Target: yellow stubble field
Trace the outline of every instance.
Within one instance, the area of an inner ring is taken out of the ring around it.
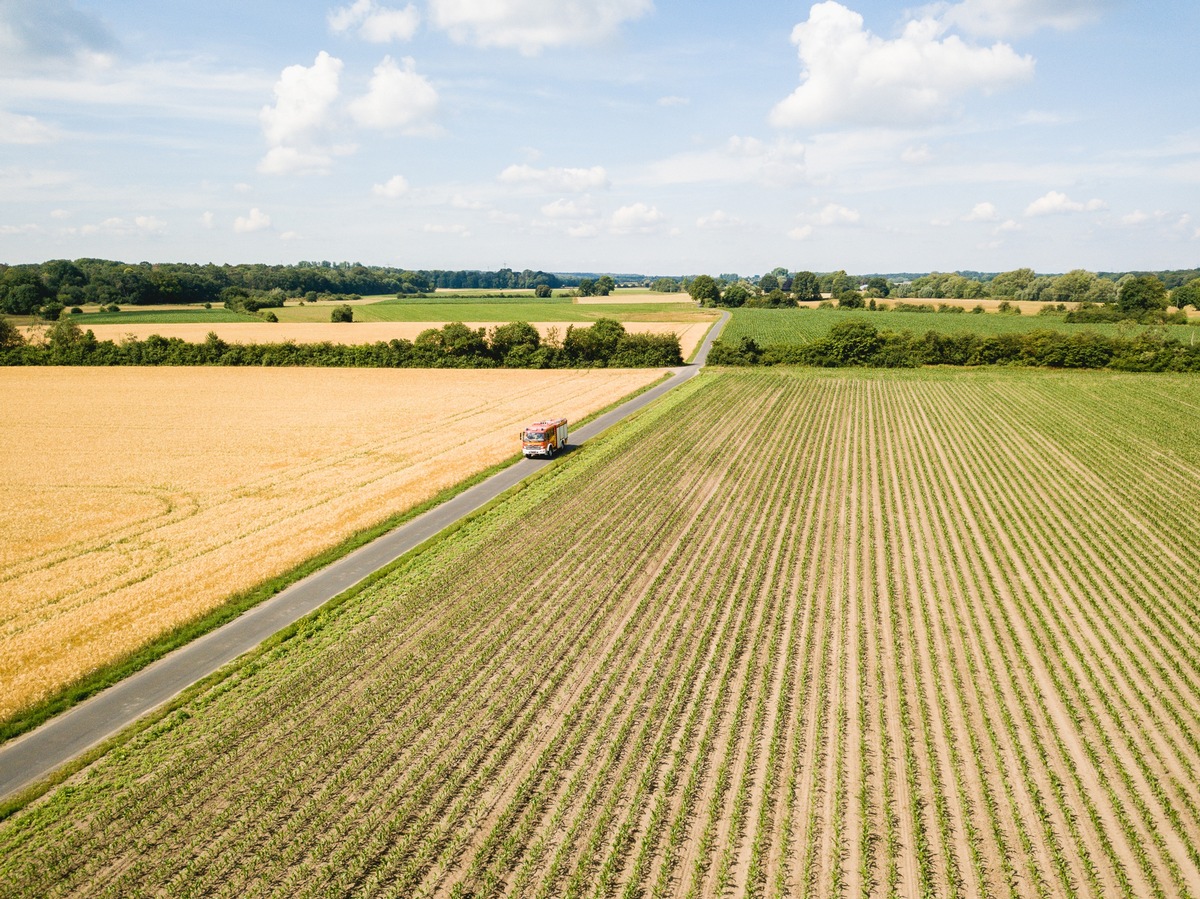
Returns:
[[[515,433],[525,421],[549,413],[575,421],[658,378],[662,370],[507,371],[187,368],[0,368],[0,453],[7,462],[0,474],[0,721],[177,625],[209,611],[230,595],[280,574],[348,536],[432,497],[439,491],[519,451]]]

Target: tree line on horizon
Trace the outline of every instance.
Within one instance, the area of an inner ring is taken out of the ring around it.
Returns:
[[[822,273],[776,268],[762,275],[741,277],[736,274],[650,277],[552,273],[539,270],[417,270],[346,262],[302,261],[292,265],[245,264],[139,263],[85,258],[12,265],[0,263],[0,314],[39,315],[51,321],[64,309],[82,305],[221,304],[249,299],[259,306],[280,305],[285,298],[315,299],[332,296],[429,294],[440,288],[467,290],[532,290],[545,297],[554,289],[577,288],[582,295],[605,295],[619,284],[634,284],[658,292],[685,292],[709,305],[778,307],[829,297],[840,300],[854,293],[865,298],[967,299],[993,297],[1061,303],[1111,303],[1124,278],[1153,276],[1169,290],[1174,304],[1200,304],[1200,268],[1159,272],[1097,273],[1079,269],[1058,275],[1038,274],[1027,268],[992,274],[974,272],[930,273],[919,275],[852,275],[843,270]]]
[[[575,287],[580,280],[541,271],[501,269],[497,271],[412,270],[359,264],[303,261],[294,265],[240,264],[136,263],[86,258],[17,265],[0,264],[0,314],[30,315],[88,304],[110,305],[221,304],[231,297],[317,298],[323,296],[406,294],[430,293],[439,288],[497,290]],[[53,320],[57,315],[42,315]]]
[[[1082,321],[1108,321],[1165,310],[1170,306],[1200,308],[1200,269],[1180,270],[1168,273],[1128,273],[1120,275],[1102,275],[1079,268],[1060,275],[1038,275],[1028,267],[975,279],[959,273],[933,273],[895,282],[883,276],[852,276],[843,271],[819,274],[807,271],[791,273],[781,267],[750,280],[733,275],[698,275],[682,286],[695,301],[706,306],[777,308],[811,302],[836,301],[840,308],[873,308],[883,299],[1000,299],[1076,306],[1072,312],[1091,314]],[[1091,311],[1105,306],[1110,310],[1102,313]]]

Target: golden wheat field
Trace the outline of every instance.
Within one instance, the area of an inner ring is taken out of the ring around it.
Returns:
[[[548,413],[577,420],[661,376],[661,370],[507,371],[165,368],[57,368],[0,370],[0,452],[9,463],[0,475],[0,720],[163,632],[214,607],[227,596],[278,575],[356,531],[398,513],[519,450],[515,437],[523,421]]]

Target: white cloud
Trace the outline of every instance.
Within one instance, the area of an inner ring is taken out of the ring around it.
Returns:
[[[430,121],[438,108],[438,94],[431,84],[415,71],[415,61],[410,57],[403,58],[403,66],[399,65],[388,56],[374,70],[368,93],[350,103],[350,112],[356,122],[366,127],[383,129],[396,128],[407,134],[429,134],[437,130]]]
[[[258,163],[257,169],[260,173],[276,175],[293,174],[323,174],[328,172],[332,165],[332,158],[327,152],[301,150],[294,147],[278,146],[270,149]]]
[[[240,216],[236,218],[233,227],[236,233],[249,233],[259,231],[270,227],[271,223],[270,217],[254,206],[246,216]]]
[[[669,95],[661,97],[657,100],[657,104],[661,107],[676,107],[689,105],[690,101],[689,98],[679,96]]]
[[[856,224],[860,219],[860,215],[857,211],[835,203],[829,203],[816,214],[815,219],[821,225]]]
[[[166,222],[154,216],[140,215],[134,217],[133,222],[120,217],[110,217],[97,224],[87,224],[78,229],[78,233],[88,236],[101,235],[107,235],[127,237],[147,236],[166,233]],[[76,233],[74,229],[69,229],[67,233]]]
[[[289,230],[280,234],[280,240],[289,241],[301,239],[302,235],[298,232],[293,230]]]
[[[962,220],[966,222],[991,222],[998,220],[998,211],[995,205],[990,202],[985,201],[976,204],[972,209]]]
[[[354,29],[366,40],[375,43],[386,43],[392,41],[408,41],[414,36],[420,22],[420,14],[414,5],[410,4],[401,9],[382,6],[374,0],[357,0],[353,4],[333,10],[328,17],[330,28],[335,32],[341,33]]]
[[[788,231],[788,236],[792,239],[800,241],[805,240],[812,236],[814,230],[811,225],[802,225],[794,228]]]
[[[291,145],[308,139],[329,126],[331,109],[339,93],[339,78],[343,65],[342,61],[321,50],[312,66],[294,65],[285,68],[275,86],[275,105],[263,107],[260,118],[265,136],[273,147]]]
[[[137,229],[143,233],[164,233],[167,227],[164,221],[154,216],[135,216],[134,223]]]
[[[652,163],[641,180],[657,186],[679,184],[712,183],[726,183],[731,184],[758,183],[774,187],[783,187],[802,181],[805,176],[806,148],[804,144],[789,140],[780,140],[768,143],[756,138],[733,136],[720,147],[680,154]]]
[[[455,194],[449,202],[449,205],[457,209],[476,211],[486,209],[487,205],[483,202],[479,200],[471,198],[461,194]]]
[[[6,236],[10,236],[30,234],[41,234],[43,230],[42,226],[32,223],[18,225],[0,225],[0,235]]]
[[[58,130],[43,123],[34,117],[11,113],[0,109],[0,144],[37,144],[50,142],[58,139],[59,135]]]
[[[206,211],[201,215],[199,220],[201,225],[206,229],[212,229],[215,225],[215,219],[214,214],[210,211]]]
[[[1136,210],[1120,218],[1122,223],[1128,225],[1135,225],[1143,223],[1150,219],[1150,215],[1140,210]]]
[[[577,239],[590,239],[598,236],[599,230],[594,224],[581,224],[580,225],[572,226],[567,229],[567,235],[572,238]]]
[[[1066,194],[1053,190],[1031,203],[1024,212],[1025,216],[1030,217],[1058,214],[1100,210],[1107,206],[1101,199],[1092,199],[1086,202],[1079,202],[1071,200]]]
[[[448,31],[454,41],[486,47],[514,48],[526,55],[534,55],[547,47],[596,42],[611,36],[623,22],[641,17],[653,9],[653,0],[430,0],[429,7],[433,24]]]
[[[850,124],[880,124],[903,125],[935,121],[948,115],[959,97],[971,91],[997,89],[1033,76],[1034,62],[1030,56],[1018,56],[1010,46],[999,42],[989,47],[971,46],[955,35],[945,35],[945,26],[933,17],[909,21],[898,39],[886,40],[864,29],[861,15],[832,0],[813,5],[808,20],[795,26],[792,34],[802,65],[802,83],[792,94],[774,107],[769,120],[779,127],[836,126]]]
[[[744,224],[744,220],[738,217],[730,215],[723,210],[718,209],[707,215],[699,217],[696,222],[696,226],[703,230],[710,230],[739,227]]]
[[[397,199],[409,191],[409,182],[401,175],[395,175],[387,181],[381,184],[375,184],[371,190],[374,195],[389,199]]]
[[[50,211],[50,217],[59,220],[70,218],[72,214],[69,210],[60,208]]]
[[[996,227],[995,233],[1000,234],[1022,230],[1023,226],[1015,220],[1009,219],[1006,220]]]
[[[1027,35],[1044,28],[1071,30],[1099,18],[1112,3],[1108,0],[964,0],[953,4],[941,3],[931,7],[947,25],[957,27],[968,33],[993,37],[1006,37]]]
[[[542,190],[551,191],[584,192],[595,189],[602,189],[610,186],[606,170],[598,165],[588,168],[550,168],[540,169],[527,165],[511,165],[500,173],[499,178],[504,183],[526,185]]]
[[[619,234],[632,233],[646,233],[656,230],[657,226],[665,220],[665,216],[657,208],[640,202],[618,208],[613,214],[610,221],[612,231]]]
[[[541,207],[542,214],[551,219],[558,220],[574,220],[594,217],[595,211],[586,205],[565,199],[560,199]]]
[[[426,224],[423,230],[428,233],[450,235],[464,237],[470,237],[471,233],[467,226],[462,224]]]

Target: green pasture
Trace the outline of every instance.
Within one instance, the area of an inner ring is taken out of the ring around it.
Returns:
[[[181,324],[210,323],[214,324],[261,321],[261,317],[236,312],[220,307],[209,309],[192,307],[168,310],[139,310],[134,307],[127,307],[128,311],[83,313],[72,315],[65,312],[62,317],[71,320],[85,329],[93,325],[108,324]]]
[[[479,299],[458,296],[450,297],[437,296],[351,303],[356,321],[403,322],[430,322],[463,321],[475,322],[554,321],[589,323],[603,317],[626,321],[678,321],[701,320],[709,316],[697,315],[697,307],[690,302],[672,303],[574,304],[569,296],[538,299],[522,296]],[[274,310],[280,322],[329,322],[331,306],[327,305],[288,306]]]
[[[853,317],[868,321],[879,330],[954,333],[968,332],[989,336],[1044,330],[1066,332],[1090,331],[1110,335],[1133,333],[1144,327],[1133,323],[1111,324],[1068,324],[1061,315],[1018,315],[994,313],[933,313],[824,309],[733,309],[731,320],[721,335],[726,342],[736,342],[746,336],[761,344],[800,344],[826,335],[834,324]],[[1165,326],[1168,334],[1184,339],[1200,330],[1193,326]]]

